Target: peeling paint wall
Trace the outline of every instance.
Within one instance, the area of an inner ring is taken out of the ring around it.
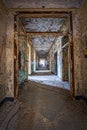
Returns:
[[[6,97],[13,97],[14,95],[14,81],[13,77],[14,73],[13,62],[13,49],[14,33],[14,19],[13,14],[9,13],[6,8],[5,8],[1,2],[0,3],[0,101],[4,99]]]
[[[56,41],[58,53],[58,59],[57,57],[58,62],[57,60],[58,73],[58,77],[62,80],[62,48],[61,50],[62,44],[62,39],[60,38]]]
[[[57,74],[60,79],[61,80],[66,81],[67,80],[68,82],[68,76],[69,72],[68,69],[69,71],[69,66],[68,61],[69,63],[68,59],[69,61],[68,57],[69,59],[68,54],[69,56],[68,51],[68,46],[63,49],[62,50],[63,42],[63,37],[61,36],[59,37],[58,37],[53,45],[50,50],[48,55],[47,60],[49,64],[49,67],[54,74],[55,74],[55,63],[56,65],[55,59],[55,55],[57,52]]]
[[[32,74],[31,73],[31,40],[30,42],[29,37],[27,37],[27,42],[28,46],[27,44],[28,48],[28,55],[27,53],[28,61],[28,75]]]
[[[31,73],[34,72],[34,49],[31,45]]]
[[[29,70],[28,74],[31,74],[36,71],[37,63],[37,55],[34,47],[33,42],[31,37],[27,35],[28,37],[27,36],[28,41],[29,51],[29,67],[31,68],[28,68]]]
[[[19,36],[18,39],[18,80],[19,84],[24,81],[27,77],[26,78],[27,72],[27,67],[26,69],[27,65],[27,61],[26,57],[27,59],[26,48],[26,42],[27,44],[26,37],[24,36]]]
[[[69,70],[70,66],[69,68],[70,60],[70,51],[68,43],[69,43],[69,37],[67,35],[63,37],[62,40],[62,48],[63,46],[62,51],[62,80],[64,81],[68,81],[69,79],[69,72],[70,68]],[[67,44],[67,45],[65,48],[64,46]]]
[[[31,46],[31,73],[35,72],[36,68],[36,52],[33,46]]]
[[[13,97],[14,95],[14,57],[13,59],[14,53],[14,15],[11,13],[10,12],[7,16],[7,20],[6,18],[7,24],[7,33],[6,34],[7,38],[6,41],[7,39],[6,44],[6,74],[5,72],[6,78],[6,86],[7,86],[5,91],[6,91],[7,96],[9,97]]]
[[[57,50],[56,51],[57,47],[56,49],[56,44],[53,44],[53,45],[50,50],[47,60],[48,62],[48,67],[49,65],[53,74],[55,71],[55,65],[54,54]],[[51,59],[51,64],[50,62]],[[49,61],[49,59],[50,59],[50,60]]]
[[[68,66],[69,68],[68,63],[69,60],[68,55],[68,47],[64,47],[66,48],[62,49],[62,60],[63,58],[62,63],[63,63],[62,66],[62,77],[63,81],[68,81],[69,77],[69,71]]]
[[[14,14],[10,12],[7,11],[7,10],[0,1],[0,102],[3,98],[8,97],[13,97],[14,95]],[[73,11],[73,33],[74,51],[74,69],[75,87],[75,95],[79,96],[83,95],[83,96],[87,97],[87,59],[85,55],[85,51],[87,51],[87,13],[86,15],[87,9],[87,1],[85,0],[84,4],[78,9]],[[58,64],[57,62],[58,68],[58,75],[62,80],[62,58],[60,46],[61,40],[56,40],[55,45],[54,43],[48,55],[48,62],[50,66],[50,68],[53,73],[55,72],[55,68],[54,53],[57,52],[57,54],[58,60],[57,58]],[[20,36],[18,39],[19,48],[18,48],[21,53],[21,56],[19,56],[21,59],[21,66],[18,72],[19,75],[18,76],[19,83],[21,83],[25,78],[26,80],[26,70],[27,72],[26,65],[26,39],[24,36]],[[35,71],[36,61],[35,50],[33,46],[31,44],[31,72],[33,72]],[[65,31],[69,29],[67,28],[66,30],[66,24],[62,27],[63,31]],[[21,27],[20,30],[21,32]]]
[[[0,102],[5,96],[5,89],[6,85],[5,87],[6,83],[5,85],[6,79],[5,75],[6,69],[6,19],[5,21],[6,17],[6,12],[3,10],[5,10],[1,3],[0,4]]]
[[[36,71],[38,69],[39,65],[39,58],[36,54]]]
[[[87,12],[86,14],[87,10],[87,1],[85,0],[85,1],[82,7],[76,11],[74,12],[73,17],[73,24],[74,40],[74,56],[75,62],[74,60],[75,72],[75,95],[82,95],[86,97],[87,97],[87,58],[86,58],[84,53],[85,51],[86,49],[87,51]]]
[[[60,38],[57,38],[55,42],[51,48],[48,55],[47,59],[49,66],[50,70],[51,68],[52,73],[55,73],[55,62],[54,55],[57,51],[57,74],[60,79],[62,79],[62,51],[61,53],[62,49],[61,51],[61,45],[62,39],[61,38],[63,37],[58,37]]]

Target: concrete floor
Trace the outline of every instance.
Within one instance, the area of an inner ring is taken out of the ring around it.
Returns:
[[[19,130],[87,130],[87,107],[85,103],[76,100],[71,97],[69,91],[61,88],[57,88],[49,87],[49,86],[38,83],[36,83],[32,81],[29,81],[25,83],[20,90],[20,94],[19,98],[20,104],[20,121]]]
[[[19,102],[19,103],[14,104],[13,110],[10,111],[6,117],[8,121],[7,124],[7,125],[4,129],[4,125],[2,126],[0,130],[87,130],[87,106],[85,102],[76,100],[75,99],[71,97],[70,93],[68,90],[56,87],[50,87],[47,85],[42,84],[32,81],[27,81],[20,86],[19,93],[19,97],[17,102]],[[4,124],[7,122],[5,120],[5,123],[1,123]],[[11,116],[8,118],[9,114]],[[16,108],[20,107],[19,108],[19,109]]]

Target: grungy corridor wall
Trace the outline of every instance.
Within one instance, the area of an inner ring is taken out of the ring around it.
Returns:
[[[74,56],[75,62],[74,60],[75,66],[74,64],[75,68],[75,76],[74,74],[75,78],[75,95],[82,95],[86,97],[87,97],[87,58],[85,56],[85,51],[87,51],[87,12],[86,14],[87,10],[87,1],[85,0],[85,1],[82,7],[76,11],[74,12],[73,17],[73,26],[74,40],[73,38],[74,42]]]
[[[6,44],[6,87],[7,85],[5,92],[6,90],[7,95],[6,93],[7,97],[13,97],[14,95],[14,15],[11,13],[10,12],[7,16],[7,31],[6,36],[7,34],[7,38],[6,41],[7,39]]]
[[[36,52],[32,44],[31,49],[31,73],[35,72],[36,68]]]
[[[62,43],[62,37],[58,37],[60,38],[57,38],[55,42],[51,48],[49,52],[48,57],[47,59],[51,59],[49,60],[48,61],[49,65],[52,72],[53,73],[55,73],[55,64],[54,55],[57,51],[57,73],[58,77],[62,80],[62,51],[61,47]]]
[[[4,99],[6,97],[14,97],[14,12],[8,11],[6,7],[4,7],[3,2],[2,4],[0,0],[0,101]],[[72,17],[73,25],[73,31],[74,55],[74,74],[75,84],[75,88],[74,93],[75,91],[75,96],[83,96],[87,98],[87,56],[85,52],[87,51],[87,13],[86,15],[87,9],[87,0],[84,0],[84,4],[79,8],[75,10],[75,8],[72,12],[73,19]],[[26,79],[26,70],[27,72],[26,65],[26,40],[25,36],[21,35],[19,36],[18,37],[18,79],[19,83],[20,83]],[[57,59],[58,73],[57,73],[59,78],[62,79],[62,63],[61,44],[61,39],[60,37],[56,39],[55,38],[55,42],[51,48],[48,55],[48,59],[49,67],[54,74],[55,72],[55,64],[54,55],[57,51]],[[36,56],[34,47],[31,45],[31,69],[31,73],[35,71],[36,67],[36,64],[38,60]],[[61,31],[62,31],[66,32],[68,29],[66,24],[65,22],[64,28],[63,26]],[[23,32],[22,34],[24,34],[21,26],[20,28],[18,24],[19,30],[19,32],[17,33]]]
[[[13,56],[13,51],[14,47],[13,49],[14,35],[14,19],[13,14],[7,11],[7,10],[0,1],[0,101],[6,97],[13,97],[14,95],[14,79],[13,77],[14,73]]]
[[[19,36],[18,39],[19,39],[18,42],[19,46],[18,44],[18,80],[19,84],[25,80],[26,78],[26,74],[27,72],[26,73],[27,69],[26,67],[27,65],[26,59],[27,61],[26,57],[27,59],[26,54],[26,37],[22,36]]]
[[[5,21],[6,17],[6,13],[4,8],[1,4],[0,2],[0,102],[5,96],[5,87],[6,83],[5,85],[6,77],[5,75],[6,71],[6,19]]]

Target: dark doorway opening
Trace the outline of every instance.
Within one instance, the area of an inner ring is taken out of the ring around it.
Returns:
[[[54,63],[55,69],[54,67],[55,71],[54,69],[54,74],[57,75],[57,52],[55,52],[54,57]]]

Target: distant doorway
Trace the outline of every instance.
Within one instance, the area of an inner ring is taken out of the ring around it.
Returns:
[[[69,51],[68,47],[67,45],[64,49],[63,47],[62,53],[63,57],[62,64],[63,69],[62,80],[65,81],[69,81],[69,56],[68,58],[69,53],[68,55]]]
[[[69,82],[70,68],[70,64],[69,66],[70,61],[69,52],[69,41],[68,43],[69,39],[68,36],[64,36],[62,40],[62,80],[64,81],[68,81]]]
[[[55,66],[54,70],[54,74],[57,75],[57,52],[55,52],[54,57],[54,68]]]

